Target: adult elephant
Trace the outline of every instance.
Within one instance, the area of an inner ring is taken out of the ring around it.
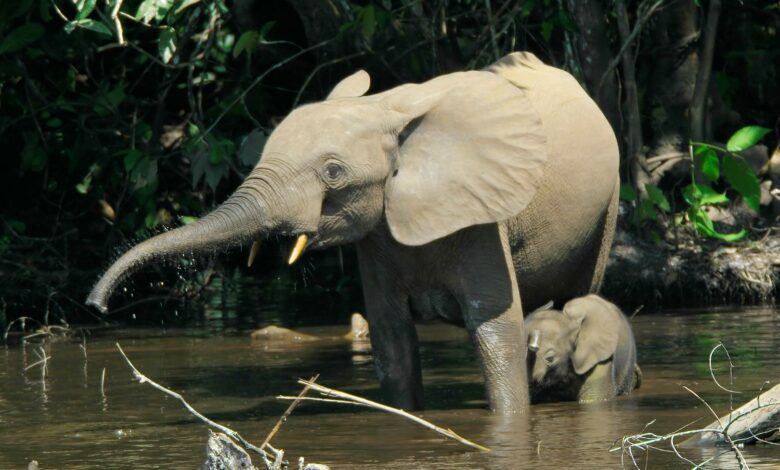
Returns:
[[[612,129],[598,108],[569,73],[547,66],[530,53],[513,53],[484,70],[448,74],[420,84],[407,84],[379,94],[364,96],[371,80],[363,70],[341,81],[324,102],[303,106],[293,111],[270,135],[258,165],[229,199],[199,221],[159,235],[135,246],[110,267],[90,293],[87,303],[105,311],[110,293],[126,274],[161,257],[247,244],[275,234],[298,237],[290,262],[305,248],[320,248],[356,241],[376,370],[388,401],[403,408],[421,408],[423,399],[418,343],[413,318],[436,313],[466,326],[479,353],[490,408],[505,415],[527,409],[526,344],[522,308],[533,308],[551,299],[560,302],[595,291],[600,283],[614,232],[618,192],[618,150]]]

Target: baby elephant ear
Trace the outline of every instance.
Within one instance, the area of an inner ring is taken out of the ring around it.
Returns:
[[[394,170],[386,185],[385,200],[386,217],[392,234],[398,242],[408,245],[422,245],[472,225],[498,222],[517,215],[528,205],[540,185],[547,157],[546,142],[540,118],[523,90],[514,86],[494,73],[483,71],[472,71],[445,75],[421,84],[402,86],[386,93],[386,106],[394,117],[391,132],[399,135]]]
[[[341,80],[326,98],[328,100],[340,98],[357,97],[364,95],[368,90],[370,86],[370,76],[365,70],[360,70]]]
[[[579,375],[584,375],[599,363],[610,359],[614,354],[618,345],[620,322],[620,318],[615,315],[617,307],[595,295],[589,295],[571,300],[564,305],[563,312],[572,322],[580,325],[577,334],[571,359],[575,372]]]

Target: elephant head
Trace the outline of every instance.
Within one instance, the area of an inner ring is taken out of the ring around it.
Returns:
[[[406,245],[423,245],[468,226],[504,220],[520,212],[529,203],[540,184],[547,153],[541,121],[526,95],[496,72],[474,71],[445,75],[420,84],[404,85],[379,94],[364,96],[371,82],[367,73],[360,71],[341,81],[324,101],[303,106],[290,113],[270,135],[258,164],[226,202],[196,222],[174,229],[142,242],[120,257],[105,273],[89,294],[87,303],[106,312],[108,297],[121,280],[138,268],[160,258],[253,244],[250,257],[256,253],[257,241],[274,234],[299,238],[290,257],[291,263],[307,248],[321,248],[360,240],[378,226],[386,224],[395,240]]]
[[[535,354],[529,356],[529,374],[533,383],[542,386],[570,382],[574,375],[583,376],[599,363],[610,359],[614,354],[618,346],[619,330],[621,326],[609,313],[611,305],[596,295],[590,295],[571,300],[565,304],[562,311],[549,309],[535,311],[525,319],[529,350]]]

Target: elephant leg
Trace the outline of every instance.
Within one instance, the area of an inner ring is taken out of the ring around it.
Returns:
[[[405,292],[397,283],[396,276],[386,270],[376,258],[373,251],[369,253],[359,246],[359,259],[364,295],[375,369],[386,401],[393,406],[404,409],[421,409],[423,405],[423,391],[418,339]]]
[[[480,356],[489,406],[492,410],[502,414],[511,414],[527,411],[529,400],[526,367],[526,339],[520,295],[511,256],[506,228],[502,225],[492,224],[473,227],[462,232],[458,242],[458,252],[460,256],[460,264],[456,270],[458,278],[455,290],[458,294],[466,326]]]

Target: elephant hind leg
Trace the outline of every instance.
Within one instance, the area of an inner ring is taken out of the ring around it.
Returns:
[[[616,227],[619,207],[620,180],[618,176],[614,187],[611,200],[605,215],[602,230],[601,245],[600,243],[599,251],[594,268],[593,275],[589,292],[594,293],[598,292],[602,283],[613,241]]]

